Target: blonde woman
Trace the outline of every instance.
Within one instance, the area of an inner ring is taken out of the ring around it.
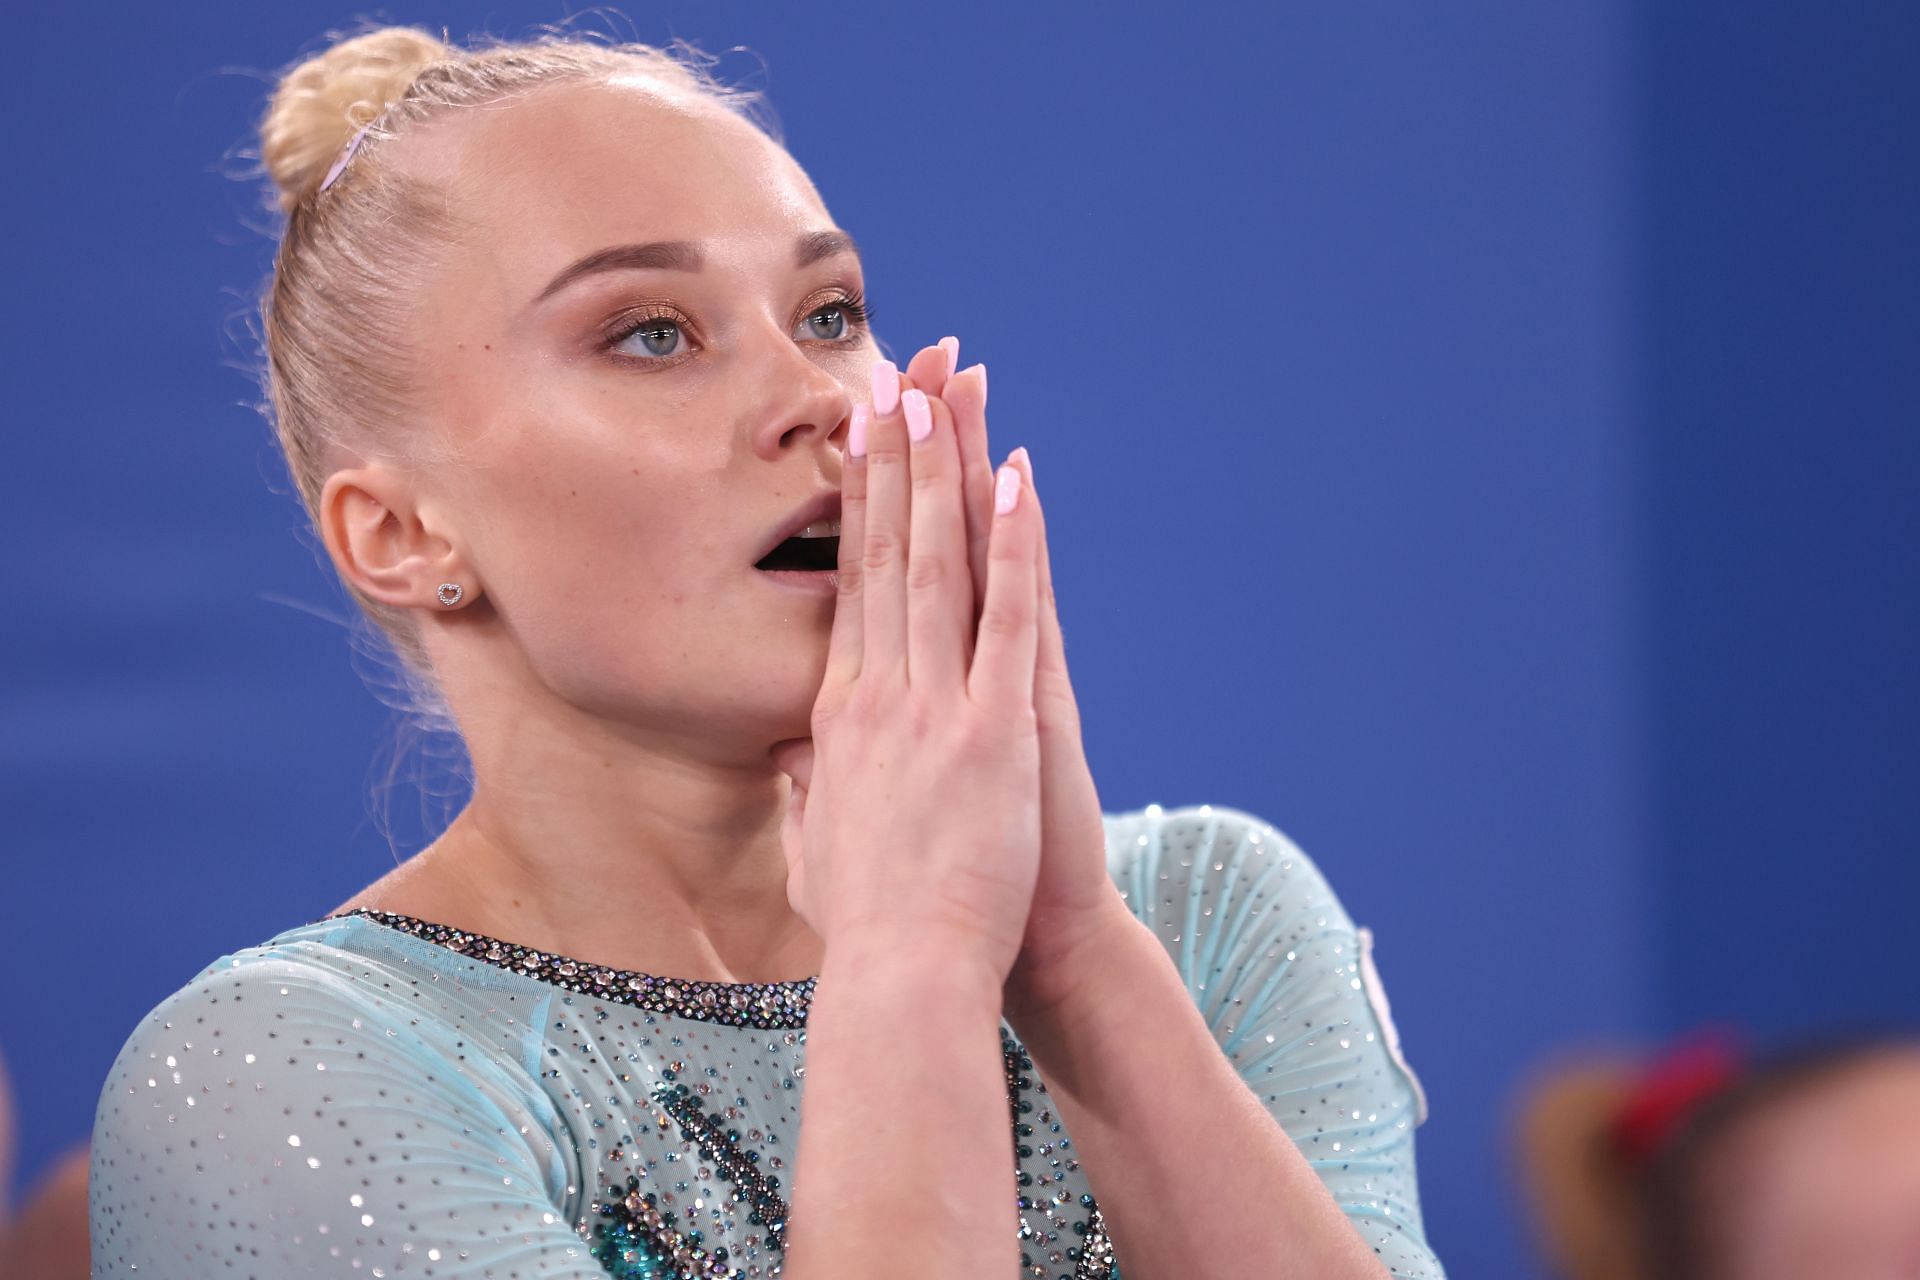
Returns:
[[[683,52],[558,37],[464,49],[393,27],[348,39],[290,71],[265,114],[261,146],[287,218],[263,312],[274,423],[299,491],[343,581],[465,740],[474,770],[472,801],[428,848],[330,913],[213,963],[134,1030],[100,1097],[90,1188],[95,1275],[174,1277],[947,1277],[1440,1276],[1421,1229],[1410,1138],[1421,1105],[1357,931],[1308,859],[1259,818],[1219,806],[1103,814],[1080,747],[1030,461],[988,461],[985,367],[959,368],[956,338],[922,349],[904,371],[878,358],[857,248],[754,109]]]

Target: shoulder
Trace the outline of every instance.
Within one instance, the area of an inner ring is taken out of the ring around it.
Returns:
[[[232,1053],[253,1062],[290,1013],[297,1011],[306,1025],[321,1025],[370,1012],[374,1001],[365,987],[355,981],[352,955],[316,936],[314,926],[303,926],[216,958],[154,1006],[134,1027],[117,1055],[102,1102],[103,1120],[113,1094],[129,1088],[177,1060],[185,1045],[196,1045],[207,1057],[220,1058]]]
[[[153,1168],[187,1157],[171,1141],[219,1119],[225,1150],[290,1155],[271,1146],[283,1116],[319,1116],[339,1109],[398,1106],[414,1117],[413,1130],[452,1133],[495,1131],[503,1115],[544,1125],[551,1110],[530,1072],[523,1040],[537,1025],[522,1008],[504,1012],[495,992],[463,990],[439,971],[416,964],[357,920],[325,920],[289,930],[213,961],[140,1020],[121,1047],[102,1087],[95,1116],[96,1167],[133,1158]],[[299,1134],[310,1147],[324,1128],[310,1123]],[[303,1149],[299,1156],[316,1163],[322,1153]]]
[[[204,1021],[216,1010],[236,1019],[247,1006],[294,1005],[323,1016],[327,1011],[364,1012],[390,997],[392,986],[381,983],[383,964],[350,944],[355,931],[338,927],[345,922],[321,921],[290,928],[264,941],[217,957],[164,999],[138,1024],[141,1030],[184,1020]]]
[[[1243,809],[1221,804],[1192,804],[1174,807],[1151,804],[1139,809],[1104,814],[1109,872],[1135,912],[1150,923],[1193,906],[1204,909],[1210,900],[1241,897],[1270,910],[1325,913],[1328,923],[1351,929],[1353,923],[1316,862],[1270,821]]]
[[[526,994],[466,985],[363,922],[322,920],[219,958],[161,1002],[133,1029],[107,1076],[97,1105],[90,1159],[91,1244],[98,1274],[207,1275],[206,1259],[244,1249],[259,1274],[286,1277],[344,1274],[342,1255],[305,1235],[307,1224],[382,1259],[374,1274],[409,1265],[393,1253],[422,1238],[475,1254],[460,1275],[507,1274],[501,1254],[527,1249],[526,1231],[540,1233],[558,1258],[579,1241],[557,1223],[580,1179],[580,1162],[557,1102],[540,1087],[538,1049],[544,1006],[511,1003]],[[461,1215],[480,1209],[522,1226],[493,1243],[458,1232]],[[391,1232],[359,1232],[383,1214],[375,1201],[410,1209],[405,1244]]]
[[[98,1134],[129,1121],[129,1106],[144,1118],[149,1100],[185,1088],[190,1075],[218,1081],[223,1089],[273,1069],[277,1088],[287,1089],[295,1078],[323,1085],[330,1058],[393,1078],[430,1081],[459,1056],[452,1048],[463,1029],[449,1001],[453,984],[427,980],[365,933],[362,920],[323,920],[295,927],[215,959],[163,999],[134,1026],[116,1056],[101,1093],[94,1123]]]
[[[1173,807],[1151,804],[1139,809],[1104,814],[1109,872],[1133,914],[1150,927],[1168,950],[1203,1011],[1223,1034],[1231,1030],[1226,1020],[1245,1016],[1240,1003],[1249,998],[1268,1011],[1353,1002],[1356,1014],[1375,1024],[1370,1036],[1409,1090],[1418,1120],[1427,1115],[1426,1093],[1406,1059],[1375,958],[1373,931],[1355,924],[1321,867],[1276,825],[1256,814],[1230,805],[1195,804]]]

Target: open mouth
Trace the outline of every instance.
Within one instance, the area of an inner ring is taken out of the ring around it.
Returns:
[[[830,571],[837,568],[840,538],[836,535],[789,538],[780,543],[766,556],[755,565],[756,569],[775,571],[796,571],[809,572]]]

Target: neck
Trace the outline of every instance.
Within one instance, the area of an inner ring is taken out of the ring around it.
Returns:
[[[472,801],[434,844],[348,903],[412,915],[597,964],[690,979],[729,982],[786,982],[819,974],[825,945],[786,900],[786,866],[778,835],[790,782],[768,760],[720,761],[583,728],[578,720],[547,726],[534,718],[517,720],[508,734],[467,733],[477,781]]]

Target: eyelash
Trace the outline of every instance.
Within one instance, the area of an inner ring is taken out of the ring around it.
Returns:
[[[670,357],[644,357],[627,355],[614,349],[633,335],[664,321],[670,322],[685,332],[689,322],[678,312],[668,308],[625,317],[606,333],[601,344],[601,350],[614,360],[636,364],[667,366],[678,364],[685,355]],[[853,341],[852,335],[870,329],[875,311],[860,290],[850,290],[823,302],[806,313],[801,319],[809,320],[824,311],[837,308],[848,316],[849,336],[836,341],[843,343]]]

